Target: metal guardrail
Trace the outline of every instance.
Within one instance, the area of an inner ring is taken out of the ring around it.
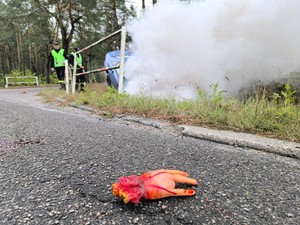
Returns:
[[[80,73],[77,73],[76,76],[88,74],[96,72],[101,72],[103,71],[116,69],[120,68],[119,64],[118,66],[108,67],[104,67],[89,71]]]
[[[73,67],[77,69],[77,62],[76,57],[77,59],[77,54],[89,49],[90,48],[114,36],[120,33],[121,33],[120,54],[120,63],[118,67],[104,68],[97,69],[95,70],[82,73],[76,73],[76,70],[73,70],[72,79],[72,93],[75,94],[76,76],[87,74],[95,72],[104,71],[110,69],[118,68],[120,69],[119,78],[119,85],[118,90],[120,94],[123,90],[123,81],[124,65],[125,51],[126,33],[126,29],[124,25],[122,28],[107,36],[103,38],[88,46],[83,48],[75,53],[74,56],[74,60]],[[66,79],[66,83],[69,84],[69,77],[68,70],[65,71]],[[68,62],[65,62],[65,68],[69,67],[68,66]],[[69,87],[66,88],[66,92],[68,95],[69,91]]]
[[[19,76],[15,77],[5,77],[5,82],[6,80],[5,87],[6,88],[8,88],[9,85],[26,84],[36,84],[38,87],[39,83],[38,78],[37,76]],[[31,81],[30,79],[35,79]],[[9,81],[12,80],[14,81]]]

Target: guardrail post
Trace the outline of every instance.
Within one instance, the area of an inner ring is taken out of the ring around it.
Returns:
[[[72,94],[75,94],[76,83],[76,79],[77,65],[77,52],[75,52],[74,57],[73,70],[72,85]]]
[[[123,86],[124,70],[124,65],[125,51],[126,35],[126,29],[124,25],[121,30],[121,40],[120,57],[120,66],[119,79],[118,92],[121,93],[123,92]]]
[[[69,75],[68,64],[68,60],[65,60],[65,79],[66,85],[65,83],[66,90],[67,95],[69,92]]]
[[[6,82],[5,87],[6,88],[8,88],[8,79],[9,78],[5,77]]]

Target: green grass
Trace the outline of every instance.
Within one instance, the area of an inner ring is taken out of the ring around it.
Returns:
[[[73,101],[78,105],[88,105],[92,107],[106,111],[107,115],[122,114],[135,114],[142,115],[146,117],[169,121],[178,124],[186,124],[244,132],[253,133],[285,140],[300,142],[300,105],[297,103],[295,93],[288,84],[285,86],[285,90],[280,93],[273,93],[271,97],[264,92],[257,92],[252,96],[245,100],[229,99],[224,99],[223,95],[223,91],[218,91],[218,85],[211,85],[212,93],[210,94],[199,91],[197,99],[191,100],[177,101],[173,99],[164,99],[152,98],[145,96],[134,96],[126,94],[119,94],[114,88],[108,88],[104,85],[94,85],[88,87],[86,92],[67,96],[65,93],[56,91],[56,95],[54,92],[43,93],[47,96],[66,98],[66,101]]]

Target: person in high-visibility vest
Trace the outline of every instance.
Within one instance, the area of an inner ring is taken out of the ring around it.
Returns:
[[[61,86],[61,88],[65,89],[65,66],[64,62],[67,58],[67,56],[66,51],[62,48],[60,48],[59,43],[55,41],[53,43],[53,48],[51,51],[50,63],[51,69],[52,72],[56,71],[57,77],[59,82]]]
[[[84,91],[84,88],[86,83],[86,79],[85,75],[77,75],[76,78],[76,90],[80,91]],[[77,53],[76,56],[76,60],[77,68],[76,73],[80,73],[84,72],[84,61],[81,53]],[[74,52],[71,53],[68,57],[68,62],[72,70],[72,74],[73,74],[75,53],[79,51],[80,50],[77,46],[75,49],[74,47]]]

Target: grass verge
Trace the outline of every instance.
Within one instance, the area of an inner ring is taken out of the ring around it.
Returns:
[[[112,116],[116,114],[137,114],[146,117],[161,120],[165,120],[177,124],[184,124],[243,132],[252,133],[289,141],[300,142],[300,105],[295,98],[295,92],[291,89],[289,85],[285,85],[285,90],[280,93],[275,93],[267,96],[264,91],[257,93],[245,100],[229,99],[225,100],[223,97],[223,92],[217,90],[217,85],[212,85],[212,93],[210,94],[199,91],[197,99],[189,100],[177,101],[173,99],[161,99],[144,96],[134,96],[126,94],[119,94],[115,89],[106,87],[106,84],[91,84],[86,87],[86,92],[66,95],[64,91],[60,91],[56,89],[47,89],[41,94],[49,101],[59,98],[63,99],[67,102],[74,102],[78,105],[87,105],[91,107],[105,111]]]

